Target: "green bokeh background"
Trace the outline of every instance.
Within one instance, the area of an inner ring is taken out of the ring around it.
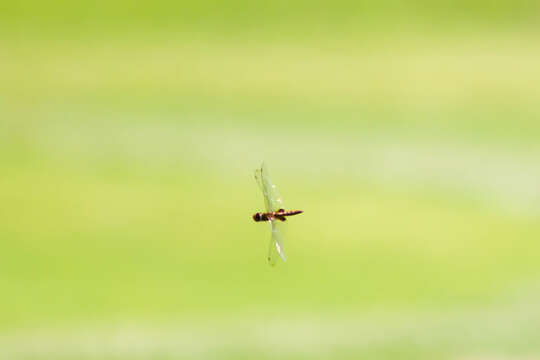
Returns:
[[[0,357],[8,359],[305,359],[322,358],[433,359],[529,359],[540,355],[539,265],[540,237],[540,52],[538,23],[540,7],[535,1],[381,1],[296,1],[252,2],[239,0],[186,2],[18,1],[0,4]],[[288,207],[306,210],[288,223],[287,261],[271,269],[265,261],[270,233],[266,225],[251,222],[250,215],[264,204],[252,174],[264,159]]]

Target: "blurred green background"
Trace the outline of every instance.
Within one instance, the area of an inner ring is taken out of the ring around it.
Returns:
[[[540,241],[540,86],[539,3],[535,1],[331,1],[149,1],[6,1],[0,5],[0,353],[1,359],[348,359],[530,359],[540,356],[539,261]],[[270,233],[266,225],[254,223],[249,216],[263,208],[263,199],[253,179],[253,171],[264,159],[288,207],[306,210],[288,224],[287,262],[271,269],[265,261]]]

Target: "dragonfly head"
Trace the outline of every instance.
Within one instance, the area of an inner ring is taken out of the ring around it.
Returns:
[[[257,214],[256,212],[253,216],[253,220],[257,222],[262,221],[262,215],[259,211]]]

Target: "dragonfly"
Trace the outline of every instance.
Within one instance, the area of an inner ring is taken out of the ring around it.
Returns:
[[[266,165],[263,163],[260,168],[255,170],[255,179],[263,194],[265,207],[266,212],[257,212],[252,217],[255,222],[269,222],[271,230],[271,238],[269,246],[267,261],[273,267],[279,258],[286,262],[284,246],[283,226],[288,217],[303,213],[303,210],[293,210],[285,211],[282,198],[275,186],[271,182]]]

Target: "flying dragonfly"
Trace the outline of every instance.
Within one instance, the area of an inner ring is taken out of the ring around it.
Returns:
[[[288,216],[292,216],[302,213],[302,210],[293,210],[285,211],[282,199],[277,190],[270,180],[267,169],[264,163],[255,172],[255,179],[263,194],[266,212],[258,212],[253,215],[253,220],[257,222],[269,222],[271,230],[271,238],[268,253],[268,261],[271,266],[275,265],[279,255],[283,261],[287,261],[284,250],[284,239],[282,227]]]

